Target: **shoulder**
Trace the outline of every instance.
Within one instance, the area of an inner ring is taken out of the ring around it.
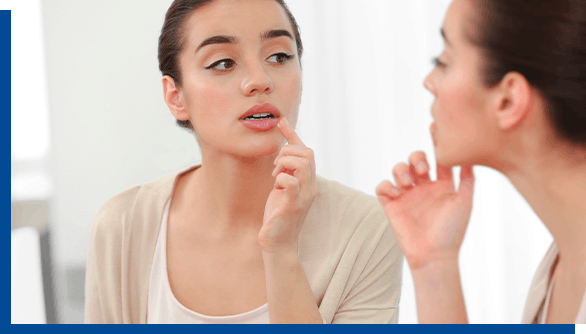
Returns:
[[[157,203],[165,203],[167,199],[171,196],[174,182],[179,173],[173,173],[142,184],[131,187],[109,198],[100,208],[97,212],[92,229],[92,234],[93,238],[102,237],[112,238],[121,235],[126,226],[133,221],[134,213],[147,209],[147,207]]]
[[[314,202],[316,209],[327,212],[340,223],[348,227],[359,224],[367,224],[373,227],[377,226],[386,228],[389,225],[384,211],[377,198],[341,184],[337,182],[318,177],[318,185],[319,193]]]
[[[383,237],[386,238],[392,234],[388,220],[380,203],[375,197],[343,185],[337,182],[318,177],[318,193],[306,218],[300,238],[305,249],[313,249],[318,243],[321,250],[327,249],[331,251],[345,249],[349,247],[359,249],[376,247]]]
[[[318,194],[303,225],[299,241],[299,257],[316,298],[321,299],[320,310],[322,316],[327,322],[348,323],[381,323],[396,322],[396,310],[400,294],[402,260],[402,256],[394,235],[384,211],[377,198],[334,181],[318,178]]]

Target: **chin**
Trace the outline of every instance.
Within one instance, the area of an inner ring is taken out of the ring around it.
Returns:
[[[236,153],[239,155],[250,158],[259,158],[274,155],[278,153],[283,145],[280,141],[272,140],[266,140],[259,142],[257,142],[251,145],[241,145],[245,143],[240,144],[241,149]]]
[[[469,165],[472,159],[469,159],[472,157],[466,157],[462,150],[459,150],[457,146],[453,146],[450,150],[441,149],[440,147],[435,147],[435,154],[437,163],[442,166],[447,167],[451,167],[465,165]]]

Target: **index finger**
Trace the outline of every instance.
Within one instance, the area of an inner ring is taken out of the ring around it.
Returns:
[[[290,145],[294,145],[305,146],[305,145],[296,133],[294,129],[291,126],[288,121],[284,116],[280,121],[279,123],[279,127],[281,132],[286,139]]]

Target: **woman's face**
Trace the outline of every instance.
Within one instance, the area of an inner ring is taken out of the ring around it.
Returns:
[[[218,0],[202,7],[193,13],[186,24],[184,48],[180,58],[182,81],[180,96],[196,132],[203,152],[214,151],[245,157],[259,157],[277,153],[285,141],[276,125],[279,118],[286,117],[292,125],[296,125],[302,89],[301,72],[293,30],[285,10],[274,0]],[[249,113],[260,114],[271,113],[268,119],[260,120],[245,118]]]
[[[446,15],[442,30],[444,37],[444,52],[439,56],[437,65],[425,80],[424,85],[435,97],[432,107],[432,114],[434,121],[432,128],[432,135],[434,139],[436,158],[441,165],[447,166],[479,164],[484,165],[488,164],[497,147],[498,121],[490,111],[490,89],[483,85],[480,76],[480,51],[466,39],[464,31],[473,21],[475,7],[472,0],[454,0],[451,5]]]

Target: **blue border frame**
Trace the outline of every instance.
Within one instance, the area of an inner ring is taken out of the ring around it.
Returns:
[[[575,325],[533,325],[529,326],[517,325],[471,325],[467,326],[457,325],[368,325],[330,326],[308,325],[283,325],[265,326],[251,325],[217,326],[207,325],[196,327],[188,327],[184,325],[174,326],[174,331],[183,332],[199,331],[214,333],[250,332],[255,334],[264,333],[306,333],[311,332],[323,334],[328,333],[336,334],[361,332],[393,334],[398,333],[422,333],[429,334],[444,333],[455,334],[459,333],[492,334],[496,332],[500,334],[511,333],[533,333],[537,334],[554,333],[558,334],[575,333]],[[9,166],[11,112],[11,10],[1,10],[0,15],[0,101],[3,114],[8,116],[8,122],[3,123],[5,130],[0,132],[4,139],[2,148],[6,153],[2,155],[7,162],[2,166]],[[69,331],[73,332],[84,331],[104,331],[92,326],[77,325],[41,328],[24,325],[15,325],[8,329],[15,332],[28,331],[35,332],[40,331]],[[10,212],[9,200],[10,196],[9,176],[6,176],[5,198],[3,207],[6,212]],[[149,332],[158,333],[169,330],[156,326],[141,326],[140,332]],[[109,326],[107,331],[122,332],[139,330],[133,327]],[[6,254],[10,254],[10,242],[5,243]],[[5,275],[2,280],[9,281],[10,279]],[[10,312],[5,312],[5,317],[10,317]],[[8,303],[9,298],[3,298]],[[10,319],[5,323],[10,324]],[[77,326],[84,326],[83,329]]]
[[[9,213],[11,212],[10,205],[10,179],[11,171],[7,169],[10,167],[11,119],[11,10],[2,10],[0,13],[0,101],[1,105],[0,109],[3,116],[9,121],[1,123],[4,130],[0,132],[3,153],[2,156],[5,162],[1,164],[7,171],[1,183],[5,184],[2,196],[5,200],[0,200],[0,203],[4,203],[1,210]],[[10,238],[5,245],[5,256],[9,256],[11,251],[10,246]],[[10,276],[3,275],[2,281],[10,282]],[[10,312],[3,312],[8,319],[7,323],[10,323]],[[8,283],[3,283],[7,291],[8,289]],[[2,298],[8,302],[11,298]]]

